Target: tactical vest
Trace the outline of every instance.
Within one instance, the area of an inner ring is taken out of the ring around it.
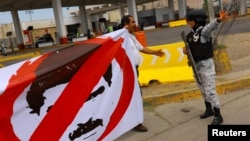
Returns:
[[[207,59],[213,57],[213,52],[212,41],[211,39],[205,43],[201,43],[200,39],[201,35],[201,32],[203,28],[201,28],[194,32],[190,32],[187,36],[187,41],[190,47],[191,52],[195,62],[196,62]]]

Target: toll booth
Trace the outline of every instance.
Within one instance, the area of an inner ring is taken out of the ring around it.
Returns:
[[[31,36],[29,31],[27,30],[23,30],[24,44],[26,45],[28,45],[32,44],[31,40]]]
[[[33,39],[33,35],[32,30],[33,32],[33,26],[27,26],[29,27],[25,30],[23,30],[23,36],[25,48],[32,48],[34,43]]]

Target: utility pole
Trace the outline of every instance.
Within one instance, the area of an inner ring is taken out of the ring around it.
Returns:
[[[30,21],[32,21],[32,17],[31,14],[33,14],[33,10],[26,10],[25,12],[27,15],[28,13],[30,17]]]
[[[209,22],[212,22],[210,21],[214,20],[215,16],[214,12],[214,8],[213,1],[215,0],[205,0],[205,1],[207,5],[208,14],[209,18]],[[216,38],[215,40],[216,36],[216,31],[213,31],[211,34],[212,39],[213,37],[213,42],[214,46],[218,46],[216,45],[218,44]]]
[[[151,0],[153,13],[154,14],[153,17],[155,27],[156,29],[156,13],[154,5],[154,0]]]
[[[2,30],[2,39],[4,39],[4,29],[3,25],[5,24],[1,24]]]
[[[205,0],[207,1],[208,9],[209,21],[211,22],[215,17],[214,11],[213,0]]]

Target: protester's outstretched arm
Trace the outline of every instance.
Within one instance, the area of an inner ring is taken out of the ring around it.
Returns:
[[[162,51],[162,49],[157,50],[153,50],[146,47],[144,48],[140,51],[146,54],[150,54],[162,57],[163,56],[166,54]]]

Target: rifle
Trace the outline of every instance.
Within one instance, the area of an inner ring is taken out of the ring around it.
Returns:
[[[187,51],[188,60],[191,66],[193,71],[198,84],[201,84],[201,78],[199,77],[197,69],[195,65],[195,61],[194,60],[191,52],[190,47],[186,39],[186,35],[184,31],[182,31],[181,34],[183,40],[185,44]]]

